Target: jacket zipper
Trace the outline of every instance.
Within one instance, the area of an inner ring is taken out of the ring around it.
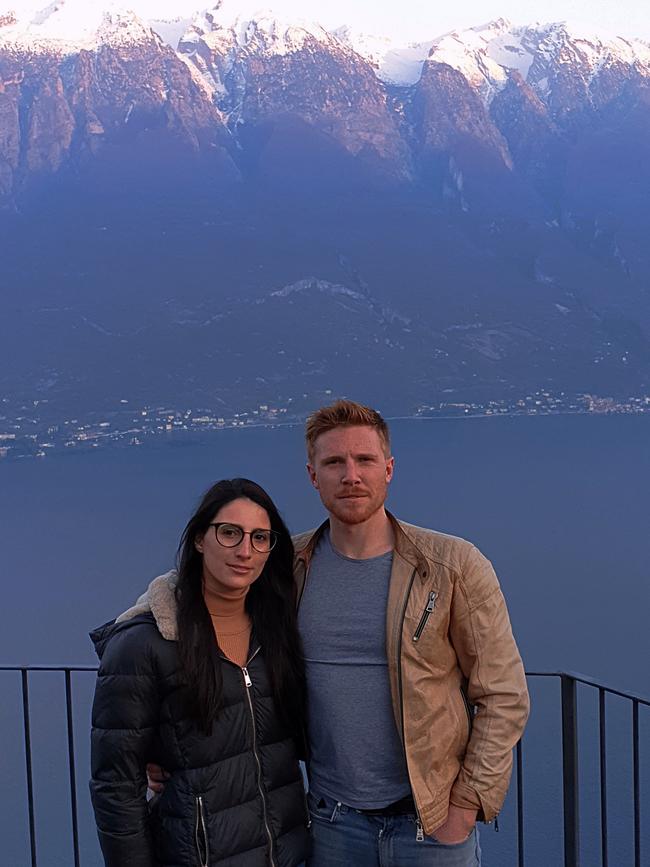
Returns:
[[[410,783],[410,773],[408,767],[408,757],[406,752],[404,727],[404,709],[402,675],[402,638],[406,609],[414,581],[417,569],[413,569],[405,596],[403,605],[399,620],[399,635],[397,648],[398,662],[398,689],[400,708],[400,717],[402,741],[406,767]],[[411,784],[412,793],[416,811],[416,842],[424,842],[424,831],[414,790]],[[427,615],[427,620],[430,613],[425,611]]]
[[[209,848],[207,831],[205,821],[204,809],[202,796],[196,796],[195,842],[199,859],[200,867],[209,867]]]
[[[312,823],[307,796],[307,793],[304,788],[304,781],[302,782],[303,790],[303,797],[305,813],[307,825],[307,829],[311,828]]]
[[[258,776],[258,789],[262,800],[264,825],[269,843],[269,859],[271,867],[276,867],[276,863],[274,859],[274,854],[273,839],[268,821],[267,805],[262,783],[262,772],[261,763],[257,749],[257,732],[253,706],[250,689],[252,686],[252,681],[247,667],[260,650],[259,646],[242,669],[251,718],[252,723],[253,743],[253,752],[257,766]]]
[[[430,591],[428,601],[413,636],[413,642],[417,642],[419,639],[424,629],[431,614],[434,610],[437,596],[437,592]]]
[[[302,584],[299,595],[296,600],[296,612],[298,611],[305,591],[306,584],[308,571],[306,562],[303,560],[301,560],[302,566],[303,564],[304,574]]]

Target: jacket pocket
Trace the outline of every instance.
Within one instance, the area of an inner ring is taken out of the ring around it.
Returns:
[[[462,687],[459,687],[460,692],[467,719],[468,731],[468,737],[471,733],[473,722],[473,710],[465,693]]]
[[[437,593],[433,591],[430,591],[427,603],[413,635],[413,642],[415,643],[419,640],[432,612],[434,611]]]
[[[209,867],[209,847],[207,831],[205,808],[202,795],[195,798],[195,842],[198,858],[199,867]]]

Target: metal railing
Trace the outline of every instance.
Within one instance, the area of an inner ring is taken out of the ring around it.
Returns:
[[[600,803],[600,849],[601,867],[609,867],[608,830],[607,758],[606,738],[607,730],[606,695],[614,695],[631,703],[632,713],[631,739],[632,743],[634,867],[642,867],[641,824],[641,796],[639,707],[650,707],[650,699],[622,691],[576,672],[527,672],[527,678],[555,678],[559,680],[561,692],[563,835],[564,867],[581,867],[580,852],[579,795],[578,705],[577,684],[584,685],[598,691],[598,724]],[[31,866],[38,867],[37,856],[29,692],[29,673],[34,672],[58,672],[64,674],[72,845],[74,858],[74,867],[81,867],[80,857],[73,712],[72,674],[76,672],[92,672],[97,670],[97,666],[58,666],[48,665],[14,666],[0,665],[0,672],[19,672],[21,676],[25,764],[28,806]],[[515,749],[515,791],[517,822],[517,867],[526,867],[526,851],[524,808],[524,748],[520,740]]]
[[[21,673],[24,742],[28,807],[31,862],[32,867],[37,867],[36,828],[34,808],[34,790],[32,760],[31,724],[29,701],[29,680],[28,676],[30,672],[59,672],[64,674],[64,680],[66,707],[66,720],[71,811],[71,825],[74,863],[74,867],[81,867],[80,860],[77,794],[73,713],[72,672],[90,672],[97,671],[97,666],[53,666],[49,665],[11,666],[1,665],[0,671],[15,671]]]
[[[622,691],[576,672],[527,672],[527,678],[558,678],[561,686],[562,753],[564,847],[564,867],[580,867],[579,779],[578,724],[578,708],[577,685],[582,684],[598,691],[598,725],[600,804],[600,847],[601,867],[609,867],[608,836],[607,754],[606,742],[607,724],[606,701],[607,694],[628,700],[632,707],[633,829],[634,867],[641,867],[641,792],[639,726],[639,706],[650,707],[650,699]],[[516,771],[518,850],[518,867],[525,867],[525,856],[523,810],[523,748],[521,740],[516,747]]]

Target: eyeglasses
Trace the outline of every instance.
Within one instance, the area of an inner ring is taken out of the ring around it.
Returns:
[[[250,531],[246,531],[240,526],[236,524],[221,522],[210,523],[210,525],[215,528],[215,535],[218,543],[227,548],[233,548],[239,545],[242,541],[245,535],[249,535],[252,548],[259,553],[269,553],[276,544],[278,535],[276,531],[258,528]]]

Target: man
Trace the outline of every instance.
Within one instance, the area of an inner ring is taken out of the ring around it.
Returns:
[[[500,809],[509,784],[513,747],[521,735],[529,710],[524,669],[512,634],[504,598],[491,565],[476,548],[464,540],[405,524],[386,511],[384,504],[394,469],[387,424],[376,411],[347,400],[316,411],[307,422],[308,473],[329,515],[323,526],[294,538],[299,605],[299,623],[305,649],[310,727],[309,795],[314,850],[309,867],[410,867],[414,865],[469,867],[481,863],[475,823],[493,821]]]
[[[347,400],[319,409],[307,420],[306,435],[309,475],[329,515],[320,527],[294,538],[300,628],[304,645],[308,686],[310,807],[313,845],[310,867],[478,867],[480,860],[476,821],[492,822],[500,810],[509,783],[513,748],[522,733],[528,714],[528,697],[523,666],[512,634],[505,602],[491,564],[470,542],[401,522],[384,509],[394,469],[388,426],[377,411]]]

